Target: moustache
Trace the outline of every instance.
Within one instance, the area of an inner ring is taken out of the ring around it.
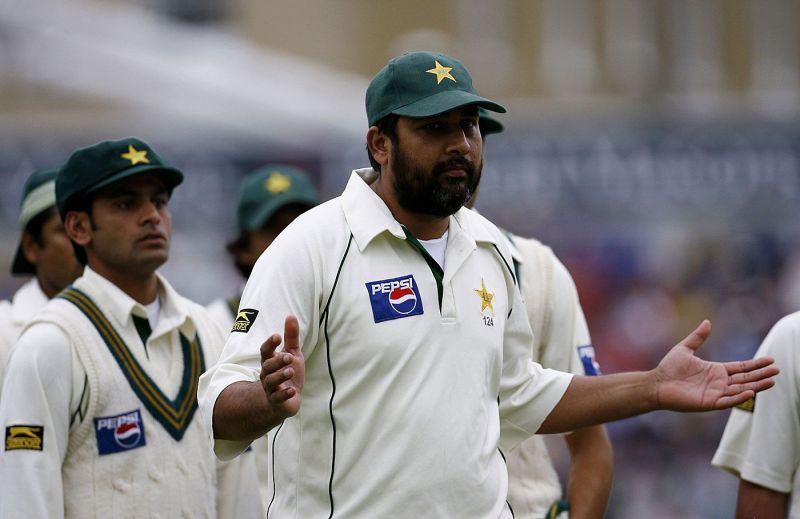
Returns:
[[[475,175],[475,167],[472,161],[464,157],[452,157],[446,161],[438,163],[433,169],[433,173],[438,176],[440,174],[453,169],[460,169],[464,170],[468,177],[471,178]]]

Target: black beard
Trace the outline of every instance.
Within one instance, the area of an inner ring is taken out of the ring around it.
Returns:
[[[396,147],[396,152],[392,158],[392,166],[394,173],[394,189],[399,203],[405,210],[440,217],[447,217],[458,211],[476,190],[480,180],[482,165],[476,168],[474,163],[462,156],[456,156],[446,161],[438,163],[430,173],[426,173],[423,169],[415,164],[404,154],[400,148]],[[466,174],[466,179],[446,177],[441,174],[455,168],[462,168]]]

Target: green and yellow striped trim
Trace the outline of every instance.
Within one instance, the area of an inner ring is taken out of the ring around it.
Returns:
[[[175,440],[180,441],[189,425],[198,406],[196,397],[199,378],[205,369],[202,347],[198,337],[190,343],[181,333],[180,337],[184,363],[182,380],[178,396],[173,400],[169,400],[136,360],[119,334],[88,295],[73,287],[69,287],[56,296],[72,303],[90,320],[97,330],[128,381],[133,391],[153,416]]]

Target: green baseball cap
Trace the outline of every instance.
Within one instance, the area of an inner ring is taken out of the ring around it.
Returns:
[[[38,170],[31,174],[24,184],[21,199],[19,221],[20,229],[24,230],[30,221],[43,212],[55,205],[55,179],[59,170],[58,166]],[[37,268],[26,259],[22,251],[21,241],[17,248],[11,268],[11,273],[16,275],[35,274]]]
[[[245,177],[240,186],[237,207],[237,225],[240,231],[252,231],[260,228],[282,207],[294,203],[306,205],[312,208],[320,203],[318,194],[305,172],[293,167],[284,165],[267,165],[256,170]]]
[[[166,163],[148,144],[139,139],[131,137],[125,139],[103,141],[87,147],[75,150],[57,174],[55,190],[57,207],[63,220],[71,205],[79,196],[90,194],[104,187],[129,177],[147,172],[158,172],[170,191],[182,182],[184,177],[182,172]]]
[[[482,137],[494,133],[501,133],[504,129],[503,124],[497,119],[491,116],[490,112],[483,108],[479,108],[479,126]]]
[[[465,105],[476,104],[490,111],[505,113],[506,109],[499,104],[478,95],[472,85],[472,79],[466,68],[456,59],[443,54],[430,52],[411,52],[394,58],[382,69],[378,72],[369,84],[366,94],[366,108],[369,125],[373,126],[384,117],[390,114],[417,118],[437,115]]]

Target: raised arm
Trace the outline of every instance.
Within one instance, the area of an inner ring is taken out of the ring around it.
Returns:
[[[285,319],[283,340],[284,346],[283,351],[276,351],[283,339],[277,333],[271,336],[261,345],[261,367],[260,380],[255,382],[237,382],[230,385],[221,392],[214,405],[213,416],[214,438],[237,441],[251,441],[263,435],[281,423],[286,418],[294,415],[299,411],[305,374],[304,358],[299,345],[299,325],[296,317],[290,315]]]
[[[670,350],[655,369],[645,372],[632,372],[593,377],[575,376],[559,402],[542,424],[539,433],[564,432],[591,425],[608,422],[660,409],[688,412],[729,408],[748,400],[757,392],[771,387],[779,371],[770,357],[724,363],[705,361],[695,356],[696,351],[708,337],[711,327],[709,321],[703,321],[691,334]]]

